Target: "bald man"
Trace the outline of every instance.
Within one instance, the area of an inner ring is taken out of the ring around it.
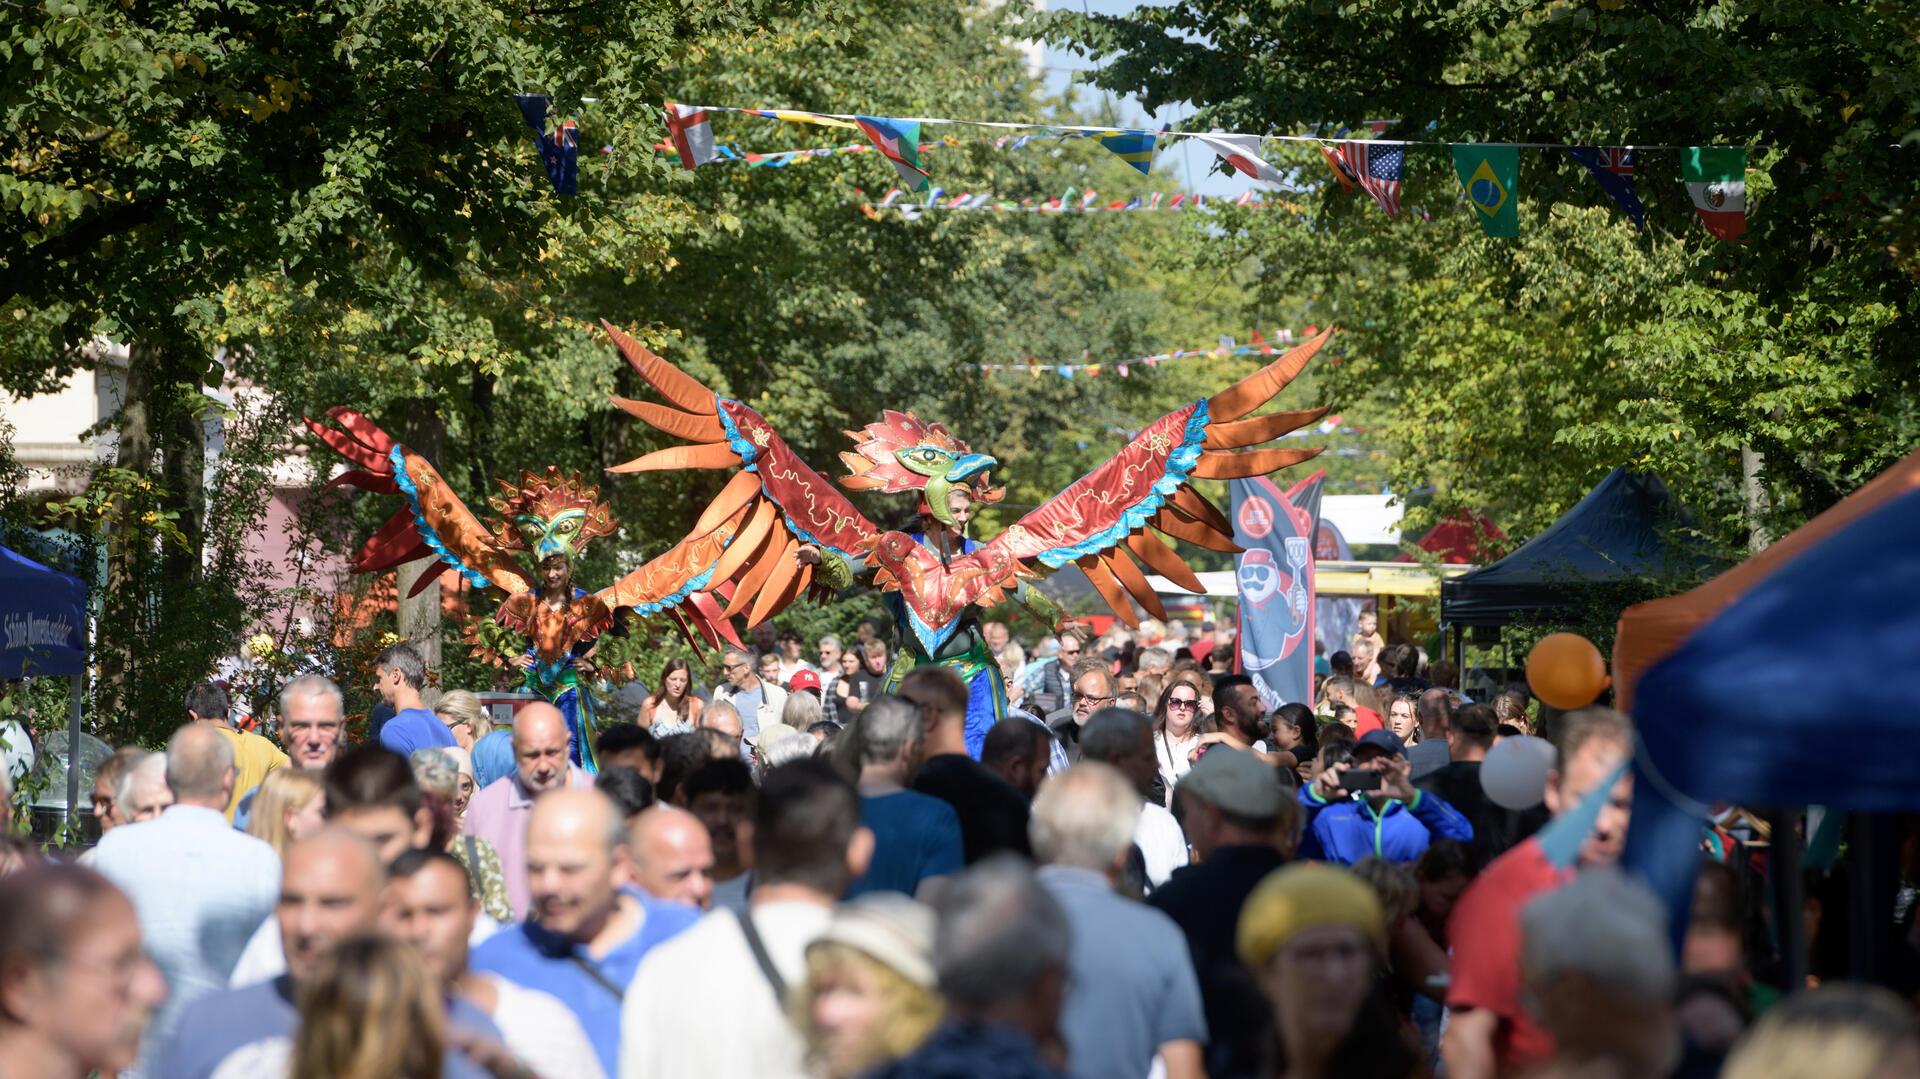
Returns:
[[[203,997],[187,1009],[171,1042],[149,1074],[174,1079],[205,1079],[226,1066],[232,1074],[268,1074],[282,1070],[299,1022],[295,1000],[301,986],[322,971],[324,958],[343,941],[377,931],[387,876],[372,845],[358,836],[339,828],[328,828],[287,848],[276,915],[285,946],[287,976]],[[461,999],[448,1000],[448,1018],[453,1030],[443,1068],[447,1079],[479,1079],[488,1074],[450,1046],[456,1040],[475,1037],[500,1042],[499,1029],[483,1014]]]
[[[545,793],[567,787],[591,788],[592,778],[569,762],[569,733],[565,718],[557,708],[543,701],[526,705],[516,714],[510,736],[516,770],[473,795],[466,814],[464,832],[488,840],[499,854],[506,881],[507,898],[516,918],[527,918],[530,900],[527,870],[527,823],[537,797]]]
[[[280,880],[280,862],[269,844],[234,829],[226,818],[236,774],[232,746],[216,729],[190,723],[176,731],[167,746],[163,767],[175,801],[155,818],[114,828],[96,847],[92,866],[114,883],[133,901],[147,949],[164,974],[169,988],[168,999],[156,1012],[141,1054],[141,1072],[152,1075],[156,1049],[171,1035],[188,1004],[225,988],[250,936],[272,911]]]
[[[712,905],[714,855],[707,828],[693,813],[671,806],[655,806],[638,815],[629,831],[629,852],[636,884],[654,898],[684,903],[706,910]]]
[[[574,789],[549,792],[532,805],[525,833],[525,875],[532,902],[526,922],[495,934],[471,953],[471,967],[555,997],[573,1012],[589,1035],[606,1075],[618,1075],[621,999],[641,960],[653,947],[691,926],[700,914],[697,908],[654,898],[626,883],[630,875],[625,820],[615,804],[597,789]]]

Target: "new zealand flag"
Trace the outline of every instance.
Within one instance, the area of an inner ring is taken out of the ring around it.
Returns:
[[[546,119],[551,99],[542,95],[515,95],[523,116],[535,135],[548,176],[558,195],[577,195],[578,161],[577,125],[571,120],[562,121],[551,134],[546,129]]]
[[[1236,479],[1230,482],[1235,542],[1244,549],[1236,558],[1239,599],[1239,649],[1235,668],[1250,675],[1267,709],[1291,702],[1312,704],[1316,586],[1313,544],[1325,475],[1323,469],[1283,493],[1267,478]]]
[[[1634,181],[1635,167],[1631,147],[1569,147],[1568,152],[1574,159],[1587,168],[1603,189],[1642,231],[1646,230],[1645,209],[1638,197]]]

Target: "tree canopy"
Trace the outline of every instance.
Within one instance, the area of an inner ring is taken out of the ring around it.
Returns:
[[[1915,444],[1914,367],[1907,355],[1916,317],[1911,261],[1912,143],[1920,133],[1917,25],[1910,10],[1877,3],[1486,3],[1344,4],[1318,0],[1189,0],[1113,16],[1064,11],[1049,16],[1049,38],[1102,59],[1095,83],[1155,103],[1188,99],[1200,108],[1192,127],[1332,137],[1367,120],[1392,119],[1384,137],[1444,142],[1486,140],[1633,146],[1651,229],[1638,234],[1577,165],[1558,150],[1522,149],[1519,240],[1482,240],[1469,220],[1446,147],[1409,148],[1403,202],[1432,212],[1389,221],[1364,197],[1341,193],[1312,149],[1278,151],[1313,208],[1305,220],[1252,217],[1233,235],[1197,240],[1197,260],[1259,258],[1259,296],[1295,298],[1347,330],[1341,396],[1371,400],[1395,489],[1436,488],[1432,509],[1483,508],[1521,537],[1550,520],[1612,466],[1626,463],[1665,474],[1719,538],[1734,544],[1751,528],[1774,531],[1830,504]],[[1749,234],[1741,245],[1719,244],[1700,229],[1680,181],[1679,146],[1726,145],[1748,149]],[[1759,461],[1765,496],[1753,506],[1741,489],[1743,448]]]

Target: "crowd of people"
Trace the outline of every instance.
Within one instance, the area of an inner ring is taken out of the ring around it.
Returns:
[[[1698,897],[1677,953],[1660,903],[1618,868],[1631,810],[1632,721],[1603,706],[1559,714],[1504,685],[1469,700],[1450,665],[1381,638],[1373,621],[1322,662],[1314,700],[1268,709],[1211,623],[1019,641],[999,622],[981,627],[1005,676],[1010,714],[969,747],[966,686],[944,666],[895,673],[880,622],[812,642],[765,624],[706,672],[677,660],[603,716],[592,775],[576,765],[565,716],[543,701],[524,702],[500,727],[475,693],[439,687],[411,646],[387,648],[373,666],[383,721],[352,745],[340,686],[310,673],[283,686],[266,733],[239,730],[220,685],[195,686],[164,752],[122,749],[99,769],[90,799],[102,839],[76,858],[11,840],[0,852],[0,1076],[11,1078],[296,1079],[818,1077],[1581,1076],[1875,1077],[1920,1074],[1920,1031],[1910,999],[1843,982],[1783,994],[1767,963],[1748,832],[1731,822],[1709,836]],[[1491,796],[1480,771],[1498,742],[1543,738],[1553,761],[1532,807]]]

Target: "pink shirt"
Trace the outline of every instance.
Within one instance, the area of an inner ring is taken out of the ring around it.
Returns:
[[[494,782],[474,795],[468,805],[463,829],[464,833],[489,840],[499,854],[505,881],[507,896],[515,917],[524,921],[530,901],[526,855],[526,830],[534,799],[515,771]],[[567,786],[577,788],[593,787],[592,777],[577,767],[570,766]]]

